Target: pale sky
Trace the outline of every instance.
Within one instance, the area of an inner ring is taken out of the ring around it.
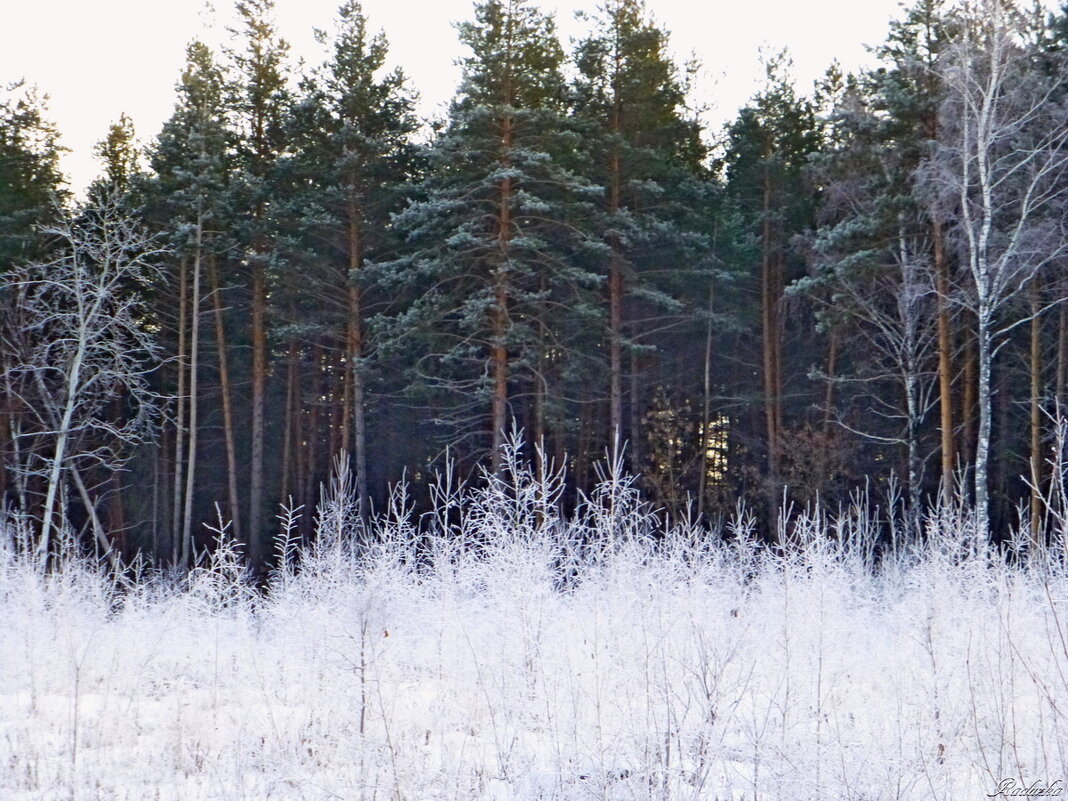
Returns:
[[[62,143],[71,150],[62,163],[75,189],[82,189],[101,170],[91,150],[123,111],[133,119],[140,141],[148,144],[173,109],[175,84],[183,63],[186,43],[197,37],[218,44],[233,19],[231,0],[217,0],[215,13],[208,12],[202,0],[7,0],[0,32],[0,86],[23,77],[50,96],[51,116],[62,132]],[[800,88],[807,91],[835,57],[848,69],[871,63],[864,46],[883,41],[889,20],[900,15],[899,0],[646,0],[656,20],[671,32],[672,48],[681,60],[695,53],[705,68],[698,87],[699,100],[712,108],[706,119],[718,126],[755,92],[761,76],[759,50],[789,48]],[[454,90],[460,73],[454,62],[462,54],[451,23],[471,17],[472,0],[364,0],[363,6],[373,29],[384,29],[391,44],[391,61],[402,65],[421,96],[424,115],[441,112]],[[277,0],[279,30],[292,46],[292,56],[317,64],[322,59],[311,29],[331,27],[338,0]],[[600,0],[543,0],[541,7],[554,12],[565,44],[585,30],[573,17],[576,10],[594,11]]]

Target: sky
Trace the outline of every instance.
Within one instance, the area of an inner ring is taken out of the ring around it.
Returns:
[[[214,11],[201,0],[11,0],[0,29],[0,86],[23,78],[49,96],[51,116],[69,150],[62,163],[75,190],[83,189],[101,170],[92,149],[122,112],[131,117],[141,143],[149,144],[173,109],[174,91],[188,42],[197,37],[214,44],[224,42],[233,19],[232,0],[217,0]],[[695,55],[703,66],[696,88],[697,101],[708,109],[704,117],[716,129],[755,93],[761,80],[760,51],[789,50],[800,89],[807,91],[835,58],[848,70],[872,63],[865,46],[883,41],[889,20],[900,15],[899,0],[646,0],[656,21],[671,32],[672,50],[681,61]],[[364,0],[363,6],[373,28],[384,30],[391,44],[391,62],[402,65],[420,94],[423,115],[441,114],[460,78],[456,61],[463,53],[451,23],[471,17],[472,0]],[[338,0],[276,0],[279,32],[291,43],[293,56],[314,65],[322,60],[312,29],[331,27]],[[583,33],[583,24],[575,19],[576,10],[594,11],[600,0],[542,0],[541,7],[554,13],[564,42]]]

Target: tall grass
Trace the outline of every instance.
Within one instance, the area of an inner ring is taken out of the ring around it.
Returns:
[[[413,520],[402,491],[368,528],[358,526],[342,471],[317,511],[319,539],[298,551],[291,514],[282,513],[279,566],[265,595],[249,586],[238,548],[226,541],[187,576],[143,573],[122,582],[83,558],[42,576],[13,532],[0,552],[0,798],[16,801],[68,799],[249,799],[784,799],[963,799],[984,797],[1009,778],[1022,786],[1063,780],[1068,766],[1068,578],[1058,557],[1006,560],[970,537],[967,510],[949,508],[931,516],[923,543],[906,541],[878,555],[874,510],[860,497],[848,510],[793,514],[783,549],[765,548],[742,510],[719,537],[682,523],[666,529],[615,470],[568,520],[558,515],[559,475],[539,481],[515,458],[505,478],[474,489],[441,479],[433,514]]]

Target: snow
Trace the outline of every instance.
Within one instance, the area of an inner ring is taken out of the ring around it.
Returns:
[[[788,558],[750,544],[708,545],[687,532],[652,538],[638,509],[592,513],[573,523],[516,515],[523,510],[481,499],[458,528],[420,539],[408,525],[382,523],[375,547],[359,551],[328,541],[306,553],[301,568],[278,575],[267,597],[250,591],[228,550],[184,581],[155,576],[119,591],[83,562],[42,578],[30,558],[0,548],[0,797],[6,801],[111,800],[470,799],[509,801],[608,799],[961,799],[986,797],[1004,779],[1051,783],[1066,776],[1068,731],[1061,700],[1068,697],[1068,577],[1054,562],[1017,569],[938,530],[931,546],[902,551],[873,568],[863,549],[842,546],[821,531],[860,531],[862,526],[811,518]]]

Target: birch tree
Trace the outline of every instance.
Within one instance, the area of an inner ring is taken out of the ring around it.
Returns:
[[[1028,287],[1041,268],[1064,255],[1068,245],[1060,216],[1062,202],[1068,189],[1068,109],[1062,96],[1065,76],[1064,61],[1050,62],[1052,69],[1037,69],[1037,52],[1027,45],[1026,19],[1007,0],[980,0],[962,6],[959,31],[938,68],[946,93],[939,119],[940,136],[930,159],[921,168],[920,179],[955,220],[956,242],[969,283],[963,302],[975,314],[978,351],[978,428],[974,476],[977,537],[989,536],[989,472],[992,407],[992,368],[1010,330],[1028,319],[1008,319],[1007,306]]]
[[[146,379],[160,361],[143,308],[141,289],[157,275],[157,264],[164,251],[124,209],[124,199],[117,193],[98,193],[74,214],[61,215],[58,224],[42,232],[57,243],[54,258],[29,264],[6,275],[0,288],[6,302],[18,309],[18,316],[5,317],[3,334],[14,357],[5,377],[29,421],[15,438],[35,441],[36,446],[19,449],[28,455],[17,469],[24,474],[43,477],[44,487],[37,552],[39,567],[47,567],[59,510],[57,505],[67,482],[72,482],[86,507],[98,543],[106,552],[111,549],[84,477],[87,470],[98,467],[108,471],[121,470],[132,446],[150,440],[159,400]],[[117,393],[126,399],[122,420],[109,414]]]

